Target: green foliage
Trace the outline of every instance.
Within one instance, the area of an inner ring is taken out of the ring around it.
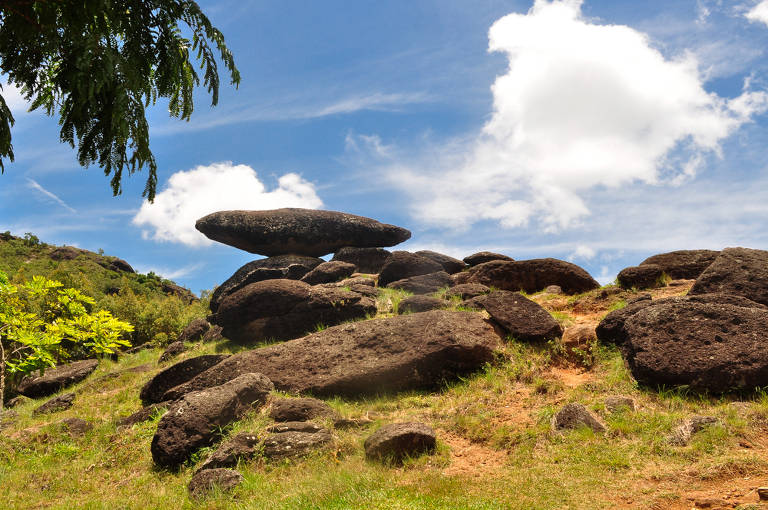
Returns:
[[[84,167],[96,162],[111,179],[112,193],[120,195],[122,173],[126,168],[130,175],[147,165],[149,173],[143,195],[153,201],[157,182],[157,165],[149,146],[149,130],[145,109],[160,97],[169,99],[169,114],[188,121],[193,111],[193,90],[201,81],[194,64],[198,63],[203,75],[203,82],[215,106],[218,102],[219,80],[217,59],[221,61],[229,72],[232,84],[239,84],[240,76],[222,33],[211,24],[196,2],[189,0],[141,0],[76,2],[72,0],[24,2],[0,2],[0,68],[12,84],[20,87],[32,110],[41,109],[51,116],[59,115],[60,139],[74,148],[77,142],[78,160]],[[2,158],[15,159],[10,135],[14,119],[4,99],[0,95],[0,171],[4,170]]]
[[[119,346],[131,346],[122,336],[133,329],[131,325],[113,317],[110,312],[103,310],[90,312],[96,301],[74,289],[64,288],[61,282],[37,276],[19,286],[11,284],[4,272],[0,271],[0,342],[2,346],[2,358],[0,362],[12,377],[18,377],[36,370],[42,370],[75,355],[101,355],[114,353]]]

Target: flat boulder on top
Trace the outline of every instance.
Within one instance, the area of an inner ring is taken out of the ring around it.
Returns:
[[[179,400],[173,403],[160,420],[150,448],[154,462],[161,467],[176,468],[188,459],[191,454],[199,448],[213,444],[218,438],[217,431],[243,416],[246,412],[265,403],[268,395],[274,386],[265,375],[254,373],[245,373],[221,385],[185,395]]]
[[[557,285],[567,294],[574,294],[589,291],[600,287],[599,283],[592,278],[583,268],[568,262],[551,258],[517,261],[491,261],[473,267],[466,272],[469,280],[461,283],[478,283],[503,290],[516,291],[523,291],[529,293],[541,291],[551,285]]]
[[[641,262],[640,266],[652,264],[660,267],[663,272],[673,279],[695,279],[716,259],[720,252],[711,250],[681,250],[654,255]]]
[[[220,305],[214,321],[223,328],[223,335],[235,342],[246,344],[272,340],[284,340],[298,337],[315,330],[318,325],[329,326],[350,320],[361,319],[376,312],[376,305],[374,300],[359,293],[333,287],[313,286],[303,282],[292,280],[268,280],[251,284],[226,297]]]
[[[415,251],[415,254],[428,258],[442,265],[445,272],[449,274],[458,273],[466,268],[466,264],[464,261],[436,252],[428,250]]]
[[[555,319],[539,305],[516,292],[498,291],[482,295],[463,302],[464,306],[486,309],[492,320],[504,329],[506,333],[518,340],[534,342],[550,340],[559,337],[562,333],[562,329]]]
[[[395,251],[386,261],[379,274],[378,282],[380,287],[385,287],[390,283],[410,277],[434,273],[443,271],[443,266],[439,263],[429,258],[405,251]]]
[[[294,254],[319,257],[336,251],[345,246],[364,247],[383,247],[396,245],[410,238],[410,231],[393,225],[385,224],[369,218],[333,211],[290,208],[249,211],[240,210],[215,212],[197,220],[196,228],[210,239],[251,252],[267,256]]]
[[[743,248],[725,248],[719,255],[697,279],[689,293],[692,294],[724,293],[742,296],[759,303],[768,305],[768,251]]]
[[[229,278],[215,289],[211,296],[210,305],[211,312],[216,312],[220,303],[225,297],[250,284],[269,279],[299,279],[323,262],[321,258],[296,255],[281,255],[252,261],[242,266]]]
[[[338,261],[351,263],[356,266],[356,272],[368,274],[374,274],[379,273],[386,260],[392,253],[382,248],[369,248],[343,247],[334,254],[332,261]]]
[[[463,260],[466,264],[470,266],[475,266],[484,263],[496,260],[511,261],[515,260],[510,257],[502,254],[487,251],[483,251],[467,256]]]
[[[415,422],[385,424],[365,440],[364,446],[366,457],[373,460],[388,461],[399,464],[407,458],[411,458],[426,453],[434,451],[436,447],[436,438],[435,431],[429,426],[423,423]]]
[[[750,390],[768,385],[768,352],[766,348],[765,325],[768,321],[768,311],[764,306],[747,307],[715,302],[699,302],[693,299],[678,299],[650,304],[627,318],[623,325],[624,341],[621,346],[623,354],[635,379],[642,384],[653,386],[669,386],[686,385],[694,389],[718,393],[733,390]]]
[[[392,282],[386,285],[387,288],[403,290],[417,295],[421,295],[433,293],[444,287],[449,287],[452,281],[449,274],[443,271],[411,277]]]
[[[337,282],[350,276],[355,270],[355,264],[338,261],[322,262],[311,271],[302,277],[300,281],[313,285]]]
[[[38,398],[52,395],[65,388],[84,380],[89,375],[97,368],[99,362],[95,359],[88,359],[57,366],[51,369],[45,370],[44,374],[36,377],[27,377],[22,380],[17,389],[18,393],[31,398]]]
[[[332,327],[305,337],[283,343],[238,353],[220,364],[166,393],[166,399],[175,399],[189,392],[221,384],[243,373],[257,371],[266,375],[282,391],[312,394],[316,396],[354,396],[439,387],[443,382],[475,371],[493,359],[493,353],[501,339],[479,313],[467,312],[431,311],[422,313],[348,323]]]
[[[159,372],[143,386],[140,392],[140,398],[145,406],[151,404],[163,402],[163,396],[166,391],[187,381],[211,367],[227,358],[230,355],[220,354],[212,354],[199,356],[187,359],[173,365]]]

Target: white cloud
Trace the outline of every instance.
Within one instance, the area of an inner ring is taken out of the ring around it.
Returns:
[[[7,80],[0,81],[2,89],[0,92],[7,105],[14,115],[15,116],[26,111],[29,107],[29,103],[23,97],[19,88],[7,82]]]
[[[764,23],[768,26],[768,0],[762,0],[759,4],[755,5],[752,9],[747,12],[745,16],[752,21],[756,21]]]
[[[584,245],[580,245],[569,255],[568,259],[572,261],[578,259],[585,260],[589,260],[594,259],[597,253],[594,249],[588,246]]]
[[[437,159],[435,149],[408,163],[390,158],[388,171],[393,183],[414,194],[413,213],[426,223],[463,229],[480,220],[495,220],[504,228],[525,227],[535,222],[547,233],[576,225],[591,212],[583,197],[589,190],[604,187],[614,188],[635,182],[678,185],[694,177],[709,155],[720,156],[720,142],[768,106],[768,93],[745,90],[740,97],[729,99],[705,91],[695,55],[688,53],[666,60],[645,34],[624,25],[595,25],[581,16],[581,0],[537,0],[527,14],[510,14],[495,22],[489,32],[489,51],[505,53],[509,61],[508,70],[493,83],[494,111],[481,134],[458,149],[449,145]]]
[[[195,221],[205,215],[221,210],[261,210],[288,207],[315,208],[322,206],[322,202],[315,192],[314,185],[294,173],[288,173],[279,178],[276,190],[268,191],[251,167],[224,162],[205,166],[199,166],[191,170],[177,172],[170,177],[167,188],[157,194],[153,205],[146,201],[133,219],[134,225],[151,227],[153,231],[145,231],[144,236],[155,240],[179,242],[193,247],[214,244],[195,229]]]
[[[72,213],[78,212],[59,197],[53,193],[44,188],[37,182],[31,178],[27,178],[28,183],[29,187],[37,191],[46,197]]]
[[[189,264],[183,267],[174,269],[165,267],[153,266],[136,266],[135,269],[138,273],[146,274],[152,272],[164,278],[171,280],[176,280],[192,274],[196,272],[205,265],[202,263],[196,263],[192,264]]]

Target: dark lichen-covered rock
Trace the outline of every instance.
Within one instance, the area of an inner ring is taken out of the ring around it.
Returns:
[[[335,411],[325,402],[321,400],[312,398],[284,398],[273,401],[270,413],[270,417],[277,422],[283,422],[306,421],[320,417],[326,417],[331,418],[337,415]]]
[[[517,291],[523,291],[529,293],[539,292],[551,285],[559,285],[565,294],[575,294],[599,288],[599,284],[582,268],[574,264],[556,259],[546,258],[518,261],[491,261],[473,267],[467,271],[467,281],[461,283],[479,283],[502,290]]]
[[[75,393],[65,393],[52,398],[34,410],[32,414],[48,414],[63,411],[72,407],[75,399]]]
[[[663,272],[673,279],[695,279],[716,259],[720,252],[711,250],[681,250],[654,255],[644,260],[640,265],[656,265],[660,267]]]
[[[576,403],[571,403],[566,405],[552,417],[551,424],[553,430],[558,431],[570,429],[575,429],[581,426],[585,426],[590,428],[596,432],[605,432],[605,426],[594,417],[582,404]]]
[[[398,303],[397,312],[399,314],[424,312],[444,308],[446,305],[445,301],[434,297],[421,295],[417,295],[404,298]]]
[[[187,381],[225,359],[230,355],[217,354],[212,355],[204,355],[184,360],[169,367],[163,370],[157,374],[141,388],[140,398],[145,405],[156,403],[164,401],[163,396],[166,391]]]
[[[383,426],[366,439],[364,445],[366,457],[373,460],[386,461],[394,463],[401,463],[407,458],[411,458],[434,451],[436,447],[436,435],[433,429],[424,423],[414,422],[390,424]]]
[[[415,254],[428,258],[442,265],[444,271],[449,274],[458,273],[466,268],[466,264],[461,260],[436,252],[428,250],[415,251]]]
[[[301,281],[313,285],[336,282],[350,276],[355,270],[355,265],[349,263],[338,261],[331,261],[320,264],[301,278]]]
[[[659,287],[663,286],[663,270],[660,266],[653,264],[646,264],[638,266],[628,267],[622,270],[617,276],[617,280],[620,286],[625,289],[646,289]]]
[[[514,261],[511,257],[501,254],[487,251],[483,251],[467,256],[463,260],[466,264],[470,266],[474,266],[488,262],[497,260],[508,261]]]
[[[252,458],[258,453],[258,445],[260,441],[256,434],[249,432],[242,432],[235,435],[220,445],[213,454],[207,458],[205,462],[200,466],[199,470],[222,468],[231,468],[236,466],[239,460],[247,460]]]
[[[294,254],[318,257],[335,252],[344,246],[365,247],[384,247],[396,245],[410,238],[410,231],[368,218],[340,212],[292,208],[252,211],[223,211],[214,213],[197,220],[196,228],[210,239],[251,252],[267,256]]]
[[[443,266],[431,259],[412,253],[405,251],[395,251],[386,261],[379,274],[379,278],[378,282],[380,287],[385,287],[390,283],[410,277],[435,273],[443,271]]]
[[[533,342],[550,340],[559,337],[562,333],[562,329],[554,318],[538,304],[515,292],[497,291],[489,294],[482,295],[466,301],[462,305],[472,308],[478,308],[486,310],[493,321],[503,328],[505,332],[517,340]]]
[[[418,295],[430,294],[436,292],[442,288],[447,287],[451,284],[451,279],[449,274],[443,271],[411,277],[392,282],[386,285],[387,288],[403,290]]]
[[[44,374],[34,377],[28,377],[22,380],[17,389],[18,393],[31,398],[38,398],[51,395],[63,389],[79,382],[83,380],[91,374],[97,367],[99,362],[95,359],[89,359],[58,366],[58,367],[46,370]]]
[[[743,248],[725,248],[718,256],[697,279],[690,291],[690,295],[716,293],[723,293],[742,296],[761,304],[768,305],[768,251]]]
[[[223,492],[229,492],[243,482],[244,478],[238,471],[225,468],[218,468],[214,469],[206,469],[195,473],[188,485],[188,489],[191,499],[198,500],[203,498],[212,492],[217,488]]]
[[[337,261],[346,262],[354,264],[356,268],[356,272],[368,274],[374,274],[379,273],[385,262],[392,253],[382,248],[367,248],[343,247],[335,253],[332,261]]]

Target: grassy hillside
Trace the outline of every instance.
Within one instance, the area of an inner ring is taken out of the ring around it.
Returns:
[[[508,340],[495,363],[480,373],[435,392],[414,392],[361,400],[332,399],[328,402],[344,417],[373,419],[372,423],[359,429],[335,430],[336,448],[296,461],[273,463],[260,459],[238,465],[246,481],[231,494],[216,494],[196,504],[188,499],[185,487],[206,449],[176,474],[154,468],[149,448],[158,418],[123,429],[115,421],[139,409],[139,388],[158,371],[159,349],[146,350],[112,362],[104,359],[96,372],[73,389],[78,395],[73,408],[53,416],[33,416],[32,411],[41,401],[28,402],[17,409],[18,417],[0,433],[0,496],[3,508],[100,508],[397,509],[618,509],[759,508],[755,488],[768,480],[768,396],[764,393],[715,397],[688,394],[682,390],[658,391],[636,386],[616,349],[596,346],[584,357],[567,360],[560,342],[531,345]],[[438,451],[394,469],[364,460],[362,443],[380,424],[408,420],[424,421],[438,430]],[[531,296],[565,325],[593,324],[610,309],[620,307],[629,294],[610,287],[573,297],[539,294]],[[567,402],[581,402],[604,421],[608,432],[599,435],[586,428],[555,434],[550,427],[551,416]],[[672,446],[666,438],[682,420],[692,414],[715,415],[721,423],[696,434],[688,446]],[[249,431],[263,436],[270,421],[264,408],[235,423],[225,434]],[[631,397],[637,403],[637,411],[607,412],[605,398],[618,395]],[[59,422],[73,416],[93,422],[94,429],[80,436],[66,431]],[[214,352],[231,352],[232,346],[225,341],[214,344],[196,344],[179,359]],[[383,312],[403,295],[389,290],[378,299]],[[686,293],[689,283],[652,291],[656,296]]]
[[[161,345],[173,340],[188,322],[207,313],[207,300],[200,301],[190,291],[152,273],[142,274],[134,272],[128,263],[116,257],[68,246],[57,246],[44,243],[31,233],[19,238],[6,232],[0,234],[0,270],[5,272],[13,282],[19,282],[37,275],[61,281],[65,287],[75,288],[96,300],[96,307],[109,310],[120,319],[128,321],[136,327],[131,342],[136,345],[151,341]]]

